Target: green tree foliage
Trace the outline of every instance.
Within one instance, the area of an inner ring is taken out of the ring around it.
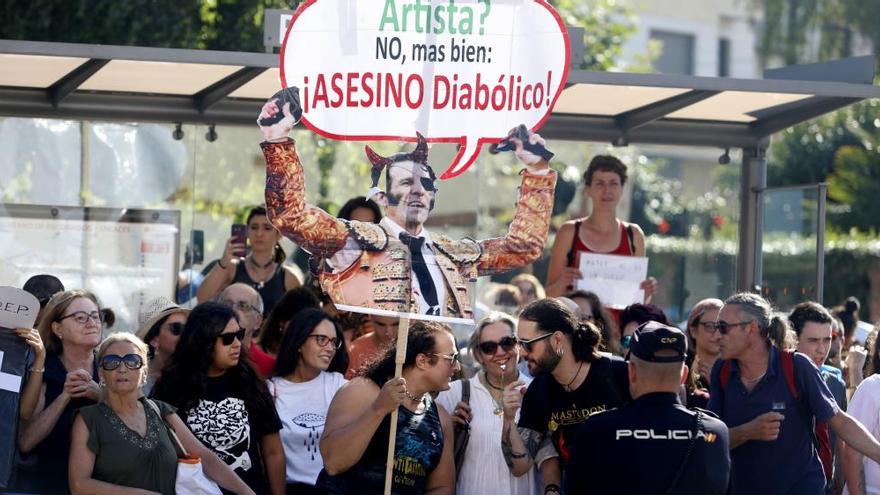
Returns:
[[[633,10],[621,1],[615,0],[595,0],[591,1],[575,0],[557,0],[550,2],[559,12],[563,20],[568,26],[585,28],[584,43],[585,47],[584,56],[580,68],[587,70],[605,71],[615,68],[615,64],[622,52],[623,43],[634,33],[636,28]]]
[[[750,0],[761,11],[763,22],[760,32],[759,53],[761,65],[765,67],[778,58],[783,66],[849,56],[853,55],[855,37],[859,35],[871,40],[875,47],[880,45],[880,25],[877,21],[880,16],[880,2],[859,0]]]
[[[854,228],[865,232],[880,230],[880,218],[876,214],[880,209],[880,124],[880,101],[873,100],[860,103],[837,112],[791,128],[780,134],[771,146],[768,164],[768,185],[773,186],[815,183],[829,181],[829,198],[838,205],[829,216],[829,228],[844,231]]]
[[[263,51],[262,34],[263,11],[267,8],[289,8],[291,3],[281,0],[11,0],[0,3],[0,39],[13,39],[60,42],[245,51]]]

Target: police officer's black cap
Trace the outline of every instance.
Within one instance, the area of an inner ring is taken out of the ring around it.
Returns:
[[[633,335],[629,349],[631,354],[645,361],[664,363],[684,362],[687,351],[687,338],[680,329],[653,321],[648,321],[639,326]],[[664,352],[657,355],[661,351],[673,351],[673,353]]]

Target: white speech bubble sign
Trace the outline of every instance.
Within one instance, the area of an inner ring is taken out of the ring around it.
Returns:
[[[546,121],[567,80],[570,56],[567,30],[558,13],[543,0],[312,0],[300,6],[288,28],[281,51],[281,79],[284,87],[298,86],[303,110],[302,122],[313,131],[331,139],[415,141],[417,130],[429,141],[459,143],[460,150],[441,178],[446,179],[459,175],[471,165],[484,144],[498,142],[520,123],[535,131]]]
[[[13,329],[18,328],[32,328],[40,308],[39,302],[35,296],[19,288],[7,286],[0,286],[0,327]]]

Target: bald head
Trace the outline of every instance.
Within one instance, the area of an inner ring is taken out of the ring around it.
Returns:
[[[249,347],[251,338],[256,330],[261,326],[263,319],[263,302],[261,297],[257,291],[252,287],[246,284],[240,283],[234,283],[225,288],[217,297],[217,302],[223,304],[232,308],[235,312],[239,321],[239,325],[246,330],[246,339],[245,346]]]

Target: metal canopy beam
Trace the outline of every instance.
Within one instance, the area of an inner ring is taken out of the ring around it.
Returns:
[[[268,69],[264,67],[245,67],[223,79],[206,88],[194,95],[194,103],[200,114],[203,113],[209,108],[248,82],[260,75]]]
[[[49,99],[55,107],[83,83],[107,64],[109,59],[90,59],[70,72],[50,86],[47,91]]]
[[[626,134],[627,132],[664,117],[672,113],[704,100],[719,93],[719,91],[692,90],[686,93],[665,99],[637,108],[628,111],[618,115],[614,119],[622,133]]]
[[[754,146],[760,141],[749,128],[747,124],[706,121],[661,119],[643,125],[628,132],[627,138],[634,143],[716,147],[721,148]],[[590,116],[563,114],[552,114],[540,131],[543,137],[555,139],[617,143],[622,133],[613,117]]]
[[[772,113],[749,124],[752,131],[757,137],[766,137],[797,124],[845,107],[862,100],[862,98],[842,97],[820,97],[816,96],[786,105],[780,111]]]

